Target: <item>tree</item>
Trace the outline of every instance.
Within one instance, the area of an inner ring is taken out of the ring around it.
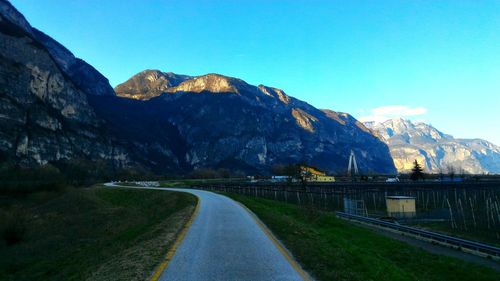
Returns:
[[[272,166],[272,171],[273,175],[280,176],[285,175],[286,173],[286,166],[281,164],[276,164]]]
[[[311,180],[313,175],[311,171],[307,167],[303,166],[302,166],[298,169],[300,169],[300,173],[299,177],[301,184],[305,189],[307,185],[307,182]]]
[[[460,175],[460,177],[462,180],[465,179],[466,173],[465,169],[463,167],[459,167]]]
[[[290,164],[284,167],[284,173],[287,177],[288,184],[289,183],[290,183],[294,180],[300,182],[302,186],[305,186],[307,183],[312,177],[312,173],[307,167],[305,164]]]
[[[223,178],[230,178],[231,174],[229,170],[230,169],[224,168],[219,168],[217,171],[218,177]]]
[[[455,167],[452,165],[448,165],[447,170],[448,170],[448,174],[450,181],[454,181],[456,171],[455,173]]]
[[[411,180],[416,181],[420,179],[422,179],[423,181],[424,177],[423,169],[420,165],[416,159],[414,162],[414,166],[412,170],[412,172],[410,176]]]
[[[440,181],[443,181],[444,177],[444,174],[443,169],[440,165],[439,167],[439,177]]]
[[[298,179],[300,176],[301,168],[300,170],[300,165],[294,164],[290,164],[284,167],[284,173],[287,177],[287,180],[288,184],[291,184],[293,180],[294,179]]]
[[[198,179],[212,179],[217,178],[218,174],[216,173],[218,172],[211,168],[197,168],[190,173],[190,177]]]

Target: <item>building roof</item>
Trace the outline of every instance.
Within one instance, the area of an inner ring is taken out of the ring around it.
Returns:
[[[301,168],[303,171],[307,171],[314,175],[318,175],[325,176],[326,174],[326,173],[317,169],[313,167],[303,166],[301,166]]]

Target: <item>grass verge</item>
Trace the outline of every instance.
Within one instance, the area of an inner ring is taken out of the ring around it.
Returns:
[[[500,274],[492,269],[464,262],[460,260],[433,254],[396,240],[391,239],[364,228],[353,225],[336,218],[333,213],[327,213],[280,202],[264,199],[232,194],[225,194],[242,203],[254,212],[273,232],[286,246],[303,267],[307,271],[319,280],[448,280],[499,280]]]
[[[432,231],[439,232],[444,234],[453,236],[474,241],[476,241],[492,245],[500,248],[500,239],[496,237],[497,231],[496,233],[494,229],[492,230],[483,229],[479,230],[470,230],[466,231],[461,229],[460,230],[452,229],[449,224],[437,223],[427,223],[423,224],[415,225],[420,228]]]
[[[0,196],[0,232],[2,236],[0,242],[0,280],[146,280],[162,260],[177,234],[194,210],[197,198],[189,194],[163,191],[95,187],[83,189],[67,189],[63,192],[41,192],[17,197],[7,196]]]

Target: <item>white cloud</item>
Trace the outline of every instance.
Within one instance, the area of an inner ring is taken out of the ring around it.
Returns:
[[[389,106],[384,106],[375,108],[370,111],[372,115],[363,116],[358,119],[363,122],[373,121],[378,122],[382,122],[394,118],[407,118],[413,116],[423,115],[427,113],[427,109],[423,107],[412,107],[401,105],[393,105]]]

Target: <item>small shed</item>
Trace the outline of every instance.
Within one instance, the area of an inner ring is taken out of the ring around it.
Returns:
[[[401,218],[414,217],[416,214],[416,210],[415,197],[403,196],[386,196],[386,203],[388,216]]]
[[[350,214],[365,216],[368,216],[364,200],[352,199],[353,198],[344,197],[344,212]]]

